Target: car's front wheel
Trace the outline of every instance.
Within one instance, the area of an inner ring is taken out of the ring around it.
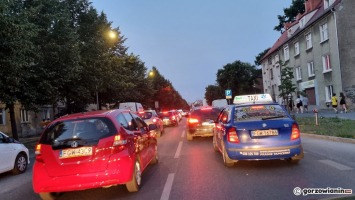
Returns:
[[[134,166],[133,176],[132,174],[132,178],[127,184],[126,182],[126,187],[129,192],[137,192],[139,190],[141,183],[141,172],[140,165],[137,159]]]
[[[15,160],[14,167],[12,171],[15,174],[20,174],[26,171],[28,164],[28,160],[26,154],[22,153],[19,153],[16,158]]]

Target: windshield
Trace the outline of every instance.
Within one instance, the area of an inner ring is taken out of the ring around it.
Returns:
[[[248,105],[244,106],[236,107],[234,121],[250,121],[264,119],[275,119],[284,117],[288,117],[284,109],[279,105],[275,104],[276,105]]]

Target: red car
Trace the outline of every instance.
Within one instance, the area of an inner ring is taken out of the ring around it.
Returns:
[[[43,132],[35,150],[36,157],[33,169],[33,185],[34,191],[40,195],[42,199],[49,199],[61,192],[71,191],[113,186],[119,184],[125,184],[129,192],[133,192],[138,191],[141,183],[141,174],[151,162],[153,164],[158,162],[157,141],[154,131],[157,128],[155,124],[148,125],[138,116],[127,110],[116,109],[116,110],[87,112],[69,115],[57,119],[50,123]]]

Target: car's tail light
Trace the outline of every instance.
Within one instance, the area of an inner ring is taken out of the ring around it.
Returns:
[[[177,118],[175,116],[171,116],[171,120],[175,120]]]
[[[195,124],[199,122],[199,120],[195,118],[189,118],[188,120],[189,124]]]
[[[44,162],[41,154],[41,144],[37,144],[35,147],[35,149],[36,161],[40,162]]]
[[[229,129],[227,133],[227,136],[228,142],[235,143],[239,143],[239,140],[236,129],[237,128],[233,127]]]
[[[292,127],[291,136],[291,140],[295,140],[300,138],[300,132],[299,128],[297,124],[293,124]]]
[[[127,142],[127,140],[124,140],[121,135],[115,135],[114,140],[113,146],[125,145]]]

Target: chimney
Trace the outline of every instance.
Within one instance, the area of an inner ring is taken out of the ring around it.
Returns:
[[[305,13],[307,13],[315,9],[319,4],[323,2],[323,0],[306,0],[305,3]]]

